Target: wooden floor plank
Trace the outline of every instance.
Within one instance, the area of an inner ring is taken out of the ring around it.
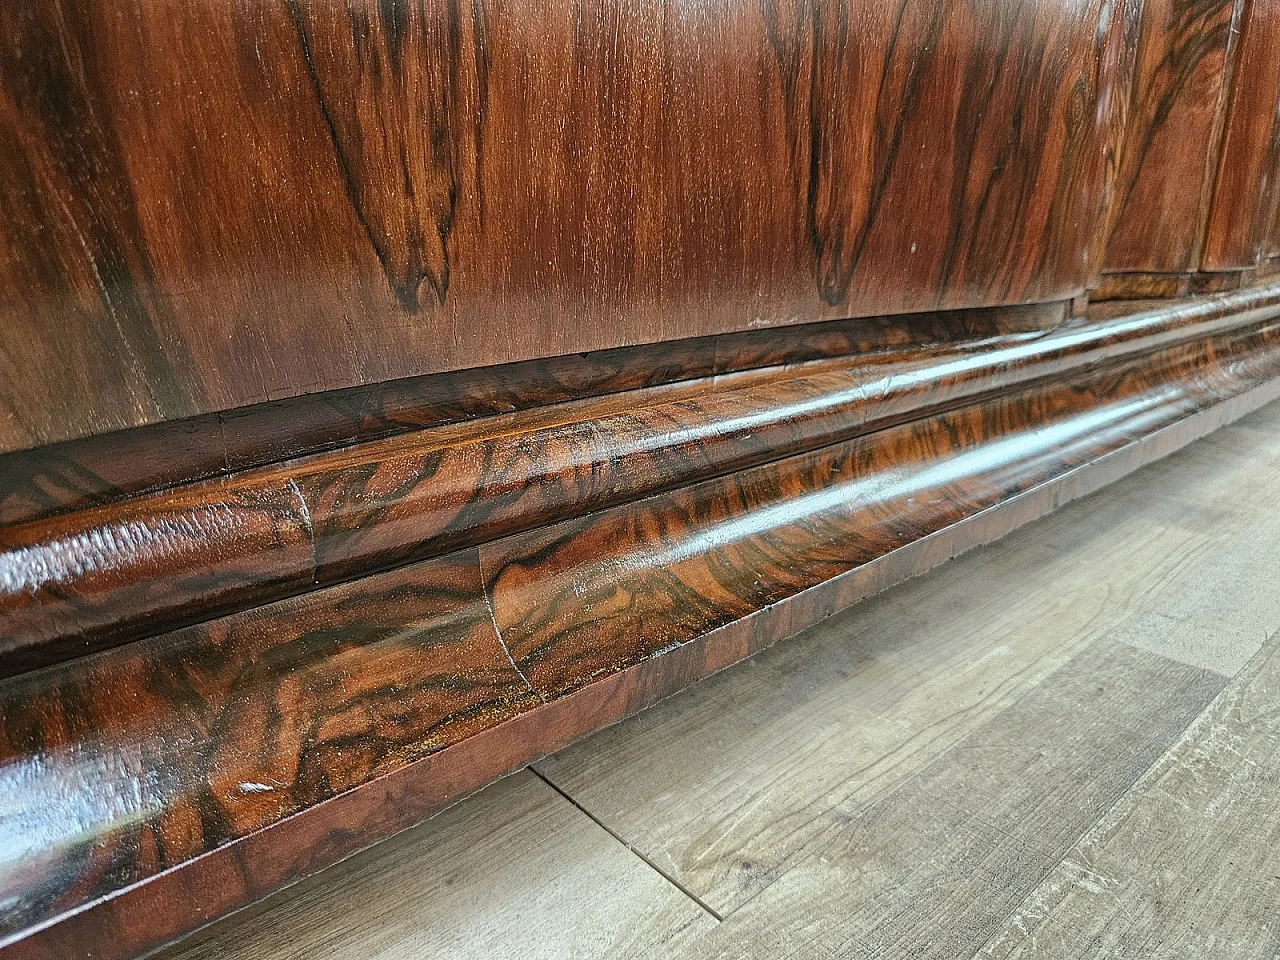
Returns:
[[[1280,510],[1257,524],[1254,530],[1201,553],[1198,568],[1172,579],[1139,610],[1134,612],[1112,632],[1113,638],[1233,677],[1280,626]]]
[[[1213,544],[1208,535],[1174,527],[1163,503],[1110,494],[1078,505],[1060,515],[867,603],[664,705],[538,764],[538,769],[662,869],[724,916],[751,898],[804,856],[824,829],[822,816],[844,803],[870,803],[1064,663],[1073,653],[1144,606],[1145,597],[1194,569]]]
[[[483,957],[523,959],[678,953],[681,940],[716,923],[713,918],[532,773],[524,772],[503,780],[436,818],[276,896],[259,907],[218,924],[203,938],[163,954],[164,960],[404,960]]]
[[[1275,635],[1176,745],[1097,825],[1014,914],[981,953],[984,958],[1184,958],[1236,960],[1271,960],[1280,955],[1280,636]]]
[[[865,810],[842,808],[828,822],[820,846],[770,887],[698,940],[694,956],[761,956],[753,947],[762,929],[779,936],[791,931],[839,958],[969,958],[1091,824],[1119,798],[1176,739],[1226,682],[1221,676],[1121,644],[1103,641],[1090,646],[1012,705],[978,727],[925,768]]]
[[[1280,404],[1256,412],[1240,423],[1206,438],[1142,475],[1146,493],[1176,505],[1175,521],[1179,527],[1211,535],[1214,542],[1198,553],[1197,562],[1183,569],[1146,597],[1142,606],[1115,630],[1112,637],[1231,676],[1241,669],[1280,626],[1280,589],[1276,586],[1280,564],[1280,510],[1268,509],[1280,488]]]

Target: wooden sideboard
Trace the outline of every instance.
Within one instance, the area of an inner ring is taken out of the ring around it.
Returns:
[[[138,957],[420,820],[486,783],[856,602],[1088,493],[1280,395],[1280,0],[668,0],[242,0],[68,0],[42,5],[4,0],[0,45],[0,958]]]

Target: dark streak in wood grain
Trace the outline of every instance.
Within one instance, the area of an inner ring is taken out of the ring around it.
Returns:
[[[1190,273],[1120,273],[1102,273],[1095,289],[1090,292],[1090,301],[1103,302],[1115,300],[1143,300],[1154,299],[1173,300],[1187,295],[1190,291]]]
[[[1108,238],[1104,263],[1105,271],[1169,273],[1196,270],[1206,214],[1206,198],[1218,160],[1217,134],[1224,116],[1224,87],[1234,44],[1233,38],[1241,0],[1144,0],[1137,70],[1121,156],[1117,185],[1112,198],[1114,208],[1107,217]]]
[[[0,939],[67,909],[156,875],[512,717],[535,700],[495,637],[474,551],[255,610],[13,682],[0,693],[0,778],[6,812],[0,827]]]
[[[1249,2],[1244,20],[1220,160],[1205,237],[1203,268],[1212,271],[1235,270],[1252,267],[1260,256],[1266,230],[1266,204],[1272,184],[1280,170],[1270,149],[1280,118],[1280,8],[1265,0]]]
[[[1280,363],[1279,327],[1175,349],[1145,357],[1140,369],[1128,364],[1066,379],[722,478],[480,547],[499,632],[520,669],[541,696],[551,698],[765,608],[1035,486],[1187,416],[1198,401],[1176,385],[1189,368],[1206,387],[1235,356],[1262,350],[1268,370]],[[1013,425],[1035,422],[1033,434]]]
[[[401,306],[409,313],[419,312],[419,287],[425,281],[442,306],[449,288],[452,233],[460,194],[478,195],[483,181],[482,156],[487,89],[484,5],[458,0],[427,6],[424,0],[398,0],[365,8],[304,0],[286,0],[301,42],[304,59],[338,156],[346,190]]]
[[[668,0],[245,0],[235,3],[0,0],[0,546],[0,955],[5,960],[91,955],[117,960],[151,949],[401,828],[534,757],[1167,452],[1280,393],[1280,284],[1244,289],[1280,270],[1280,132],[1273,0]],[[1231,291],[1136,313],[1118,300]]]
[[[1100,31],[1099,74],[1097,82],[1100,133],[1098,162],[1100,166],[1095,196],[1087,196],[1088,203],[1084,214],[1092,232],[1088,250],[1090,291],[1096,289],[1104,266],[1106,247],[1115,226],[1115,220],[1121,205],[1116,194],[1120,187],[1121,165],[1132,102],[1142,21],[1143,0],[1119,0],[1104,7],[1104,13],[1110,16],[1105,32]]]
[[[15,361],[21,353],[6,357],[6,391],[31,390],[49,410],[67,406],[68,401],[113,405],[149,419],[173,416],[202,403],[198,384],[190,377],[181,343],[162,339],[155,320],[163,302],[150,295],[156,281],[121,145],[104,90],[111,72],[85,22],[53,6],[47,14],[30,7],[7,12],[4,42],[0,47],[0,178],[0,249],[7,251],[3,300],[6,334],[23,331],[40,336],[48,323],[61,328],[57,337],[40,337],[57,362],[88,374],[83,382],[67,382],[63,389],[76,389],[72,397],[27,374]]]
[[[1007,296],[1014,290],[1017,254],[1006,231],[997,226],[1034,218],[1038,189],[1045,189],[1049,207],[1078,226],[1078,209],[1089,202],[1098,172],[1093,159],[1101,129],[1094,117],[1105,50],[1095,49],[1087,70],[1073,75],[1063,71],[1069,62],[1050,53],[1052,27],[1043,35],[1035,6],[983,10],[986,49],[954,66],[947,58],[959,45],[961,18],[951,5],[904,0],[883,12],[884,30],[865,31],[870,11],[816,1],[776,4],[763,0],[761,7],[783,94],[790,158],[802,178],[797,180],[820,295],[829,304],[843,303],[867,252],[889,235],[885,220],[908,206],[910,164],[925,168],[933,161],[921,159],[922,124],[940,122],[936,112],[923,115],[940,100],[947,103],[949,127],[933,132],[946,138],[948,170],[936,170],[947,228],[932,235],[896,237],[921,264],[939,290],[974,282],[979,275]],[[1064,229],[1045,236],[1037,252],[1045,269],[1079,254],[1080,235]],[[1051,166],[1040,146],[1061,136],[1061,147]],[[1005,126],[1005,142],[992,134],[996,123]],[[866,171],[862,177],[849,179],[850,167]],[[845,106],[869,101],[865,110]]]
[[[1191,275],[1189,284],[1191,295],[1202,295],[1232,291],[1252,285],[1256,278],[1256,271],[1252,268],[1236,270],[1216,272],[1201,271]]]
[[[212,485],[187,487],[99,513],[100,522],[86,528],[73,513],[53,520],[36,539],[21,527],[0,528],[5,561],[0,564],[0,592],[7,598],[6,625],[0,632],[0,657],[21,668],[82,655],[102,645],[101,640],[118,635],[121,614],[148,633],[262,602],[260,598],[302,592],[315,585],[313,536],[304,505],[287,477],[250,485],[213,481]],[[31,660],[32,641],[42,636],[50,643],[45,655]],[[150,573],[141,576],[136,560],[145,556]]]

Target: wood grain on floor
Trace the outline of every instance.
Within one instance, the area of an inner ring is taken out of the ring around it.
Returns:
[[[1089,499],[846,612],[512,778],[165,954],[166,960],[406,957],[993,957],[1277,957],[1280,947],[1280,404],[1274,404]]]
[[[767,886],[820,843],[838,809],[869,804],[1047,677],[1080,647],[1122,620],[1142,596],[1177,577],[1207,547],[1203,538],[1157,527],[1129,527],[1124,562],[1090,563],[1053,526],[1009,553],[963,558],[943,577],[921,579],[868,605],[865,616],[835,618],[798,643],[779,645],[748,666],[715,678],[702,690],[536,765],[539,770],[719,913],[726,916]],[[1100,531],[1123,520],[1107,516]],[[1072,584],[1053,592],[1070,575]]]
[[[835,956],[862,958],[948,958],[973,956],[1000,922],[1031,892],[1076,840],[1141,776],[1223,686],[1220,676],[1143,651],[1105,641],[1088,648],[868,809],[839,808],[813,852],[701,942],[699,956],[747,956],[760,928],[797,931]]]
[[[1275,635],[1198,719],[1179,744],[1163,757],[1123,800],[1108,811],[1011,917],[981,953],[988,958],[1175,958],[1272,959],[1280,955],[1280,637]]]

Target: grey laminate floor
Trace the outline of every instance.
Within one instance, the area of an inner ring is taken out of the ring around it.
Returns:
[[[227,921],[167,958],[748,957],[1045,957],[1280,957],[1280,404],[1274,404],[1109,489],[873,600],[482,792],[435,819]]]

